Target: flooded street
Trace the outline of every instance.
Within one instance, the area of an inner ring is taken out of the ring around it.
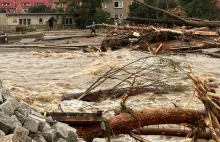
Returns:
[[[94,112],[98,110],[103,110],[104,116],[108,118],[114,115],[114,109],[120,108],[119,100],[114,99],[112,100],[109,99],[98,102],[87,102],[75,100],[61,102],[61,95],[77,92],[81,92],[88,88],[97,78],[101,76],[107,71],[112,68],[120,67],[141,57],[145,57],[149,54],[137,51],[130,51],[128,48],[116,51],[103,53],[84,53],[80,51],[74,51],[62,53],[56,53],[44,50],[43,52],[13,52],[9,53],[5,52],[0,52],[0,76],[4,86],[10,89],[14,97],[19,100],[22,100],[28,103],[33,107],[41,112],[60,111],[57,104],[61,104],[64,111],[85,112]],[[168,94],[162,94],[146,93],[141,95],[131,96],[128,100],[126,104],[133,109],[137,109],[151,107],[174,107],[170,100],[176,103],[180,107],[184,107],[192,94],[193,94],[192,85],[190,80],[183,81],[189,84],[190,90],[183,92]],[[213,83],[217,83],[219,86],[220,80],[220,59],[213,58],[204,55],[188,54],[186,56],[174,55],[171,58],[180,62],[187,62],[192,68],[196,75],[199,75],[203,78]],[[145,139],[155,141],[164,141],[175,142],[185,139],[183,138],[174,138],[159,136],[147,136]],[[202,104],[195,97],[189,107],[194,109],[203,108]],[[134,141],[133,139],[126,137],[118,139],[114,141]],[[108,88],[109,86],[101,86],[101,89]],[[185,77],[188,69],[185,69],[186,73],[182,76]],[[96,139],[94,141],[98,142],[103,140]],[[114,82],[109,83],[110,86],[115,83]]]

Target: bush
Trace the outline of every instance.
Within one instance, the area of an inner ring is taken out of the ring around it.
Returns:
[[[29,25],[27,26],[17,26],[16,28],[16,32],[33,32],[37,30],[35,26]]]

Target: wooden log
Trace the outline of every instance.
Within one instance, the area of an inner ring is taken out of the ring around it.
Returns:
[[[159,135],[170,136],[183,137],[187,137],[187,135],[193,130],[189,129],[186,128],[186,129],[169,128],[153,128],[143,127],[145,128],[140,128],[135,132],[134,130],[134,133],[142,135]],[[211,139],[212,137],[211,133],[209,132],[204,132],[202,133],[197,135],[196,137],[202,139]],[[190,137],[192,137],[191,135]]]
[[[82,101],[92,102],[96,102],[101,100],[103,98],[118,98],[122,96],[129,88],[127,86],[126,88],[122,88],[114,90],[110,89],[102,90],[94,92],[92,92],[81,98]],[[131,95],[140,94],[142,94],[148,92],[152,92],[155,90],[152,88],[147,88],[143,86],[144,87],[139,87],[133,88]],[[77,99],[85,93],[83,91],[82,93],[66,94],[62,96],[62,101],[67,100]]]
[[[203,49],[216,48],[220,48],[220,44],[218,43],[213,43],[215,42],[211,43],[206,42],[206,43],[197,44],[197,45],[184,46],[180,47],[182,46],[176,47],[170,47],[170,50],[175,52],[178,51],[176,52],[181,51],[194,50]]]
[[[215,58],[220,58],[220,54],[213,53],[209,52],[203,52],[203,54],[208,55]]]
[[[183,24],[197,27],[211,27],[213,28],[220,27],[220,21],[196,21],[188,19],[183,18],[167,11],[156,7],[154,7],[145,3],[140,1],[141,0],[133,0],[135,1],[142,4],[150,9],[151,9],[161,12],[177,19],[183,22]]]
[[[171,108],[147,108],[149,109],[133,111],[135,112],[134,113],[138,118],[139,119],[135,118],[130,114],[126,113],[122,113],[113,117],[109,120],[108,121],[108,128],[106,125],[106,130],[110,129],[110,133],[108,135],[129,134],[133,130],[137,129],[144,126],[163,124],[180,124],[185,123],[195,125],[201,124],[200,120],[205,113],[204,111],[200,111],[191,109]],[[92,125],[90,126],[80,126],[76,127],[78,136],[83,138],[87,141],[91,141],[95,138],[102,138],[106,136],[105,134],[105,130],[102,130],[101,126],[99,125]]]
[[[122,30],[134,30],[134,31],[138,30],[142,30],[151,32],[154,31],[164,33],[169,33],[167,32],[177,34],[179,35],[182,35],[183,33],[182,31],[173,29],[159,28],[158,29],[152,26],[145,27],[131,26],[117,26],[117,29]],[[102,24],[97,24],[97,26],[112,27],[110,28],[115,27],[114,25]]]
[[[183,25],[183,22],[179,20],[173,20],[159,19],[144,18],[129,17],[127,18],[126,19],[126,20],[131,21],[137,21],[144,22],[159,23],[165,23],[170,24]]]

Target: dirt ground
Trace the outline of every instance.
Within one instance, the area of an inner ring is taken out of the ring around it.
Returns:
[[[114,115],[114,111],[113,110],[120,107],[119,100],[115,99],[111,100],[109,99],[98,102],[87,102],[75,100],[61,102],[60,98],[63,94],[67,94],[77,92],[81,92],[88,88],[97,78],[101,76],[107,71],[112,68],[120,67],[141,57],[147,56],[150,54],[139,51],[132,51],[129,49],[123,49],[115,51],[110,51],[103,53],[84,53],[81,51],[70,51],[61,53],[57,53],[47,50],[43,50],[39,52],[34,51],[30,52],[5,52],[0,52],[0,79],[2,80],[5,87],[10,89],[14,97],[19,100],[25,101],[41,112],[60,111],[57,104],[61,104],[64,111],[83,112],[94,112],[98,110],[104,110],[104,116],[108,118]],[[126,104],[133,109],[137,109],[151,107],[174,107],[169,98],[180,107],[185,107],[186,103],[193,93],[191,80],[180,80],[181,83],[189,84],[190,90],[183,92],[179,92],[167,94],[161,94],[147,93],[130,97]],[[176,61],[185,62],[190,65],[195,73],[204,79],[214,84],[220,85],[220,59],[213,58],[205,55],[195,54],[187,54],[183,55],[173,55],[169,57]],[[98,36],[90,38],[79,38],[57,41],[54,42],[64,43],[68,41],[73,42],[100,42],[104,37],[104,32],[98,32]],[[147,136],[146,139],[159,142],[165,141],[173,142],[186,140],[183,138],[156,136]],[[197,99],[195,97],[189,107],[194,109],[203,108],[202,103]],[[117,138],[113,141],[134,141],[133,139],[126,136]],[[108,88],[115,83],[111,82],[100,87],[101,89]],[[184,77],[189,70],[187,68],[181,77]],[[95,139],[96,142],[105,141],[102,139]],[[218,88],[216,92],[220,91]],[[85,33],[90,31],[86,30]]]

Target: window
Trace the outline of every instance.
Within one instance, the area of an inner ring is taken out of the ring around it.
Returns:
[[[23,25],[26,25],[26,21],[28,20],[24,19],[23,20]]]
[[[114,8],[123,8],[123,2],[121,1],[115,1],[114,4]]]
[[[31,25],[31,19],[19,19],[19,25]]]
[[[22,19],[19,19],[19,25],[22,25]]]
[[[30,25],[31,25],[31,19],[27,19],[27,24]]]
[[[42,24],[43,23],[43,19],[41,18],[39,18],[39,23]]]
[[[11,6],[11,3],[5,2],[6,3],[2,3],[2,6]]]
[[[28,13],[28,9],[23,9],[25,13]]]
[[[31,6],[31,3],[27,2],[23,3],[23,6]]]
[[[64,24],[67,25],[72,25],[73,23],[73,19],[71,18],[65,18]]]
[[[119,18],[119,15],[117,14],[115,14],[114,18]]]

